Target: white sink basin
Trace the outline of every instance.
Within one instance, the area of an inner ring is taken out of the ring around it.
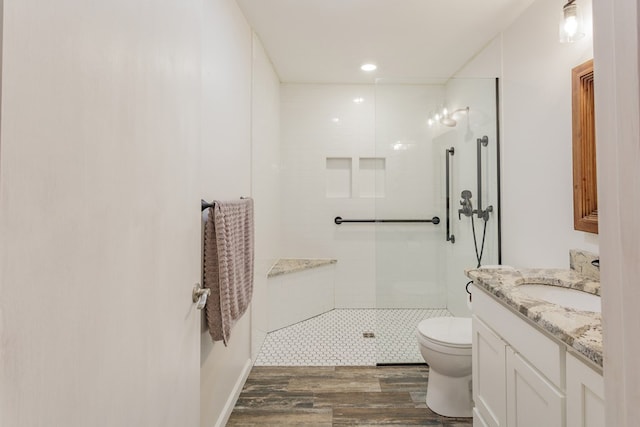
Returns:
[[[574,289],[548,285],[534,284],[524,284],[518,286],[518,289],[528,296],[534,298],[542,300],[561,306],[582,311],[601,312],[601,301],[600,296]]]

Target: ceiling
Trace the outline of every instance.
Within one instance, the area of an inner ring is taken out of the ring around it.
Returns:
[[[261,40],[282,82],[327,83],[372,83],[377,77],[398,81],[426,81],[448,79],[529,6],[534,0],[236,0]],[[367,73],[360,70],[360,65],[370,61],[378,65],[377,71]]]

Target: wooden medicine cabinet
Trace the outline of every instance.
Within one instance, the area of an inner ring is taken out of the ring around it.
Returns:
[[[598,213],[596,165],[595,123],[593,59],[572,69],[572,105],[573,175],[574,225],[573,229],[598,234]]]

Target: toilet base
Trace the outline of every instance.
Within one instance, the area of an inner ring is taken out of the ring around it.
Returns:
[[[429,408],[434,412],[441,415],[449,417],[472,417],[472,400],[471,375],[460,377],[451,377],[442,375],[430,368],[427,390],[426,403]]]

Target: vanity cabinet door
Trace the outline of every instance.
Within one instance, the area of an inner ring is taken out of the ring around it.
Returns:
[[[509,427],[564,427],[564,395],[541,374],[518,354],[509,347],[507,351],[507,417]]]
[[[475,406],[474,411],[482,421],[480,425],[484,424],[488,427],[503,427],[507,426],[506,419],[506,344],[478,318],[474,315],[472,325],[473,332],[472,353],[472,361],[473,365],[472,372],[473,398]]]
[[[489,427],[489,424],[486,423],[480,414],[477,408],[478,407],[474,407],[473,412],[473,419],[472,423],[473,427]]]
[[[567,409],[567,427],[605,427],[604,390],[604,384],[602,375],[598,374],[580,360],[571,354],[567,354],[566,365]]]

